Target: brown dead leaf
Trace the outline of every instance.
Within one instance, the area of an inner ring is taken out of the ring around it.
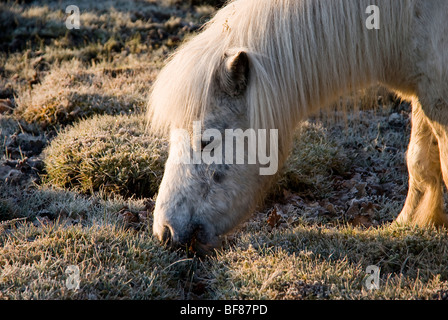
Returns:
[[[127,224],[129,224],[138,223],[139,221],[138,217],[126,208],[122,208],[117,214],[120,219]]]
[[[357,227],[361,226],[362,227],[368,228],[372,226],[373,224],[369,216],[363,215],[358,215],[353,218],[354,219],[350,222],[353,226]]]
[[[349,217],[357,216],[359,214],[360,208],[359,203],[357,201],[353,201],[347,211],[346,210],[346,215]]]
[[[143,211],[140,211],[138,214],[139,222],[142,223],[146,224],[150,219],[151,217],[151,212],[147,210]]]
[[[370,216],[374,214],[374,212],[378,207],[379,206],[371,202],[363,202],[361,205],[361,207],[364,213],[368,214]]]
[[[152,199],[147,199],[144,204],[145,206],[145,210],[147,210],[150,214],[154,209],[155,205],[155,201],[151,200]]]
[[[0,114],[4,114],[5,113],[10,112],[14,109],[14,105],[12,101],[9,99],[0,99]]]
[[[272,227],[272,228],[277,227],[282,217],[278,212],[277,208],[275,206],[270,213],[268,218],[267,221],[268,225]]]

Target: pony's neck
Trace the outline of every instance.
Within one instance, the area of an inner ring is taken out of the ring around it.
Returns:
[[[408,27],[407,21],[400,21],[401,25],[396,24],[397,17],[403,17],[403,6],[398,1],[368,0],[346,1],[313,0],[308,2],[307,28],[301,28],[294,33],[297,56],[297,84],[300,88],[298,99],[302,106],[302,115],[305,116],[331,104],[339,98],[374,85],[387,82],[386,73],[400,73],[403,56],[401,52],[405,45],[406,33],[402,31]],[[379,29],[372,29],[367,27],[366,22],[372,13],[367,14],[366,9],[374,2],[378,11]],[[310,12],[315,13],[309,17]]]
[[[408,29],[412,19],[412,8],[414,1],[366,0],[347,1],[309,0],[269,1],[270,8],[253,4],[251,17],[257,20],[254,26],[240,17],[234,30],[244,30],[248,36],[239,34],[246,41],[240,46],[247,46],[255,52],[252,56],[254,78],[249,88],[248,97],[251,122],[254,128],[279,128],[279,136],[290,140],[291,134],[300,121],[320,109],[330,105],[341,97],[363,88],[385,81],[385,73],[399,73],[403,57],[401,53],[407,39]],[[369,29],[365,24],[370,15],[365,11],[373,2],[379,10],[379,29]]]

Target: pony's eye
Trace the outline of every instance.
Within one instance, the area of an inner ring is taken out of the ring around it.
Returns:
[[[212,176],[213,180],[217,183],[219,183],[223,181],[224,177],[224,173],[216,171],[215,171]]]

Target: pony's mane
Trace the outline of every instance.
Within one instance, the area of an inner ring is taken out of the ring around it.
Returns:
[[[149,100],[148,119],[153,130],[165,132],[171,128],[191,127],[192,121],[202,118],[212,93],[214,77],[226,53],[235,48],[243,48],[248,54],[250,62],[250,77],[246,94],[249,120],[252,128],[273,128],[291,130],[304,117],[318,108],[329,104],[340,96],[369,83],[373,79],[382,79],[382,70],[393,67],[386,65],[392,61],[383,59],[399,51],[400,41],[407,41],[402,32],[413,17],[402,15],[413,11],[401,6],[413,6],[415,1],[363,0],[236,0],[229,3],[206,25],[200,34],[184,44],[169,60],[154,83]],[[366,7],[376,3],[381,10],[381,30],[370,30],[365,27]],[[398,40],[397,34],[403,38]]]

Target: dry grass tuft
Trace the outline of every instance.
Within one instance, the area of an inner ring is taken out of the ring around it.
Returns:
[[[15,112],[17,116],[31,123],[39,123],[43,129],[50,127],[59,127],[73,122],[78,119],[87,117],[97,114],[128,114],[142,110],[145,104],[146,93],[154,76],[150,68],[132,69],[110,68],[97,67],[88,69],[76,60],[66,63],[62,63],[60,67],[52,69],[39,84],[35,85],[31,91],[23,92],[17,102],[18,106]],[[131,77],[136,81],[130,82]]]
[[[96,116],[91,119],[82,121],[62,131],[44,151],[47,175],[45,180],[48,185],[70,188],[85,193],[92,193],[100,190],[108,194],[119,194],[127,196],[133,195],[151,197],[156,193],[163,174],[164,164],[167,158],[167,141],[145,133],[145,122],[143,116]]]

